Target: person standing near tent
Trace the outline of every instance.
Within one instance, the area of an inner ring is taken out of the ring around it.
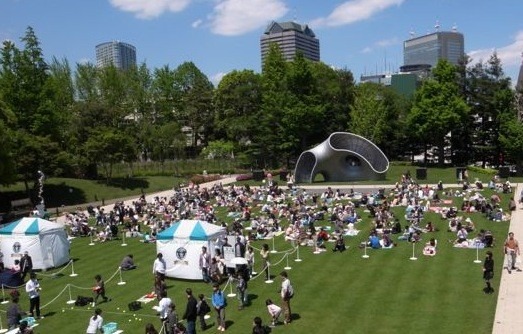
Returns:
[[[193,289],[187,288],[186,291],[187,300],[186,309],[184,314],[182,318],[187,321],[187,334],[195,334],[196,332],[197,307],[197,300],[194,298],[192,290]]]
[[[153,264],[153,274],[158,277],[163,281],[165,280],[166,268],[166,263],[164,259],[163,260],[163,255],[162,253],[158,253],[156,258]]]
[[[202,250],[202,251],[199,258],[199,265],[200,269],[202,272],[202,277],[204,282],[207,283],[211,282],[210,274],[209,273],[211,262],[211,257],[209,253],[207,252],[207,248],[203,245]]]
[[[213,285],[212,304],[217,313],[217,317],[218,331],[225,331],[225,315],[226,301],[225,296],[223,292],[220,288],[218,283],[214,283]]]
[[[31,317],[35,317],[35,311],[36,313],[36,318],[39,319],[41,318],[40,313],[40,295],[39,291],[41,290],[40,285],[36,277],[36,273],[31,271],[30,276],[30,280],[26,283],[25,288],[30,300],[30,308],[29,312]]]
[[[29,255],[28,251],[25,251],[23,256],[22,256],[20,260],[21,276],[22,280],[26,281],[25,280],[26,275],[32,272],[33,266],[32,258]]]

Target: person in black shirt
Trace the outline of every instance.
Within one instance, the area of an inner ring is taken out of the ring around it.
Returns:
[[[491,286],[490,280],[493,278],[494,274],[494,264],[493,255],[491,251],[487,251],[483,266],[483,277],[486,283],[486,287],[482,290],[486,293],[490,294],[494,292],[494,290]]]
[[[183,317],[184,320],[187,320],[187,330],[186,334],[196,334],[196,325],[195,327],[197,316],[197,301],[194,297],[190,288],[186,288],[186,294],[188,299],[187,301],[186,310]]]

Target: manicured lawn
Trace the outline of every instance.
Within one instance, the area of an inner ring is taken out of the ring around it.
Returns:
[[[229,299],[227,314],[229,333],[249,333],[253,317],[260,316],[268,324],[268,317],[264,302],[267,297],[279,302],[280,279],[277,275],[288,263],[292,268],[288,272],[296,293],[292,303],[294,322],[274,328],[273,333],[467,333],[491,333],[494,318],[500,274],[502,269],[502,244],[510,222],[489,222],[479,213],[468,214],[476,224],[477,229],[491,229],[496,239],[493,251],[496,266],[493,284],[497,291],[490,296],[482,292],[483,285],[481,264],[475,264],[476,249],[455,249],[448,240],[456,238],[454,233],[447,232],[447,222],[434,213],[426,214],[423,224],[431,220],[440,231],[423,235],[423,241],[415,246],[416,261],[409,260],[413,251],[412,244],[399,240],[396,248],[385,250],[368,250],[369,259],[362,259],[363,250],[357,246],[367,238],[371,220],[366,212],[361,212],[364,221],[355,226],[362,231],[355,237],[345,237],[349,249],[342,254],[329,251],[316,255],[307,247],[301,247],[299,252],[302,262],[295,262],[296,253],[285,256],[293,247],[280,236],[274,242],[277,253],[272,255],[271,274],[275,276],[273,284],[267,284],[259,277],[250,281],[248,291],[253,304],[241,311],[237,310],[236,300]],[[36,333],[83,333],[93,310],[68,304],[70,287],[73,300],[78,295],[90,296],[95,274],[101,274],[107,282],[107,294],[114,300],[100,305],[104,312],[103,316],[106,321],[115,321],[125,333],[143,333],[146,322],[153,322],[158,329],[159,321],[151,307],[154,303],[146,304],[141,311],[129,312],[127,304],[151,291],[153,286],[152,265],[156,252],[155,244],[144,244],[135,239],[126,239],[128,246],[123,247],[121,239],[89,247],[90,238],[77,238],[72,241],[71,257],[75,259],[74,267],[77,277],[70,277],[71,266],[41,274],[42,304],[49,304],[42,310],[46,317],[36,329]],[[203,293],[210,297],[212,288],[204,283],[168,279],[168,292],[175,302],[180,316],[185,310],[185,287],[191,287],[196,294]],[[139,268],[122,274],[125,285],[118,285],[120,278],[116,269],[126,253],[133,253]],[[423,246],[432,236],[438,240],[438,254],[434,257],[426,257],[421,254]],[[394,212],[405,226],[404,208],[395,208]],[[272,240],[254,242],[257,249],[266,241],[272,249]],[[28,309],[28,302],[24,292],[21,304],[24,309]],[[219,209],[219,216],[230,223],[231,218],[225,218],[225,210]],[[462,198],[453,198],[453,205],[460,206]],[[54,279],[47,275],[59,271],[63,273]],[[504,209],[509,195],[501,194]],[[319,221],[315,226],[329,226],[328,221]],[[478,258],[483,259],[486,250],[480,250]],[[483,194],[488,198],[492,192],[484,189]],[[261,269],[257,251],[257,271]],[[1,305],[0,310],[5,310],[8,305]],[[206,331],[211,333],[217,331],[213,328]],[[208,322],[214,323],[214,316]],[[5,324],[5,314],[1,322]]]

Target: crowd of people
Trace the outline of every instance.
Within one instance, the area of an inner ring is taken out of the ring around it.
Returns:
[[[180,219],[200,219],[225,227],[228,235],[238,236],[235,251],[247,260],[247,264],[232,271],[225,266],[223,253],[218,248],[214,250],[203,248],[199,263],[203,281],[212,284],[211,305],[216,312],[218,331],[224,331],[226,327],[224,319],[226,306],[220,298],[220,283],[235,282],[240,310],[249,305],[247,287],[253,271],[254,249],[250,246],[252,241],[268,239],[282,232],[286,240],[309,247],[318,252],[325,251],[331,241],[333,253],[346,251],[345,237],[357,234],[356,227],[364,221],[370,221],[371,227],[368,239],[362,246],[378,249],[393,248],[403,241],[418,242],[425,240],[423,255],[433,256],[437,254],[438,241],[433,233],[445,229],[456,236],[451,241],[457,244],[469,240],[471,234],[486,247],[492,247],[495,239],[490,230],[478,230],[470,217],[466,217],[469,213],[480,212],[493,221],[502,221],[510,218],[501,207],[500,195],[511,193],[511,184],[493,185],[497,192],[488,199],[481,195],[482,185],[473,184],[463,181],[461,191],[444,189],[442,182],[433,187],[418,184],[407,172],[388,194],[383,188],[372,194],[361,194],[350,191],[346,193],[329,187],[323,192],[316,194],[292,186],[287,189],[281,188],[270,179],[262,187],[252,188],[247,185],[242,186],[217,184],[209,188],[201,188],[197,185],[174,190],[172,197],[155,197],[150,203],[142,196],[132,204],[116,203],[108,213],[99,207],[89,210],[91,216],[95,218],[96,226],[86,233],[98,235],[103,231],[115,238],[120,229],[130,237],[139,237],[147,241],[154,241],[157,234],[164,230]],[[159,253],[153,267],[156,295],[159,299],[159,306],[162,323],[166,324],[169,314],[177,314],[173,300],[162,300],[168,296],[165,281],[166,264]],[[212,307],[202,306],[207,298],[201,293],[197,301],[188,289],[188,308],[181,318],[187,320],[187,329],[173,329],[172,333],[183,331],[189,333],[198,319],[202,329],[207,327],[204,317]],[[266,304],[273,326],[281,313],[285,314],[284,323],[291,322],[290,305],[286,296],[281,295],[282,303],[277,305],[267,298]],[[268,244],[264,244],[259,251],[262,273],[269,281],[270,252]],[[73,231],[82,231],[88,218],[78,213],[68,215],[67,222]],[[225,208],[232,222],[227,224],[217,218],[216,207]],[[134,269],[132,254],[121,261],[121,270]],[[434,220],[426,221],[425,216],[428,211],[438,212],[445,224]],[[392,208],[404,207],[404,214],[398,216]],[[253,330],[260,327],[260,318],[253,320]],[[317,228],[318,222],[327,223],[329,228]],[[448,205],[447,201],[460,204]],[[286,281],[286,272],[281,278]]]

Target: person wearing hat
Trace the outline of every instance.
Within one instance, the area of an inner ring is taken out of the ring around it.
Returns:
[[[21,257],[20,262],[20,266],[21,276],[22,280],[25,280],[26,275],[32,272],[33,266],[32,259],[29,255],[28,251],[25,251],[23,256]]]
[[[40,285],[36,277],[36,273],[32,272],[30,274],[30,280],[26,283],[25,288],[30,300],[30,308],[29,313],[31,317],[35,317],[35,311],[36,313],[36,318],[40,320],[40,289],[41,291]]]

